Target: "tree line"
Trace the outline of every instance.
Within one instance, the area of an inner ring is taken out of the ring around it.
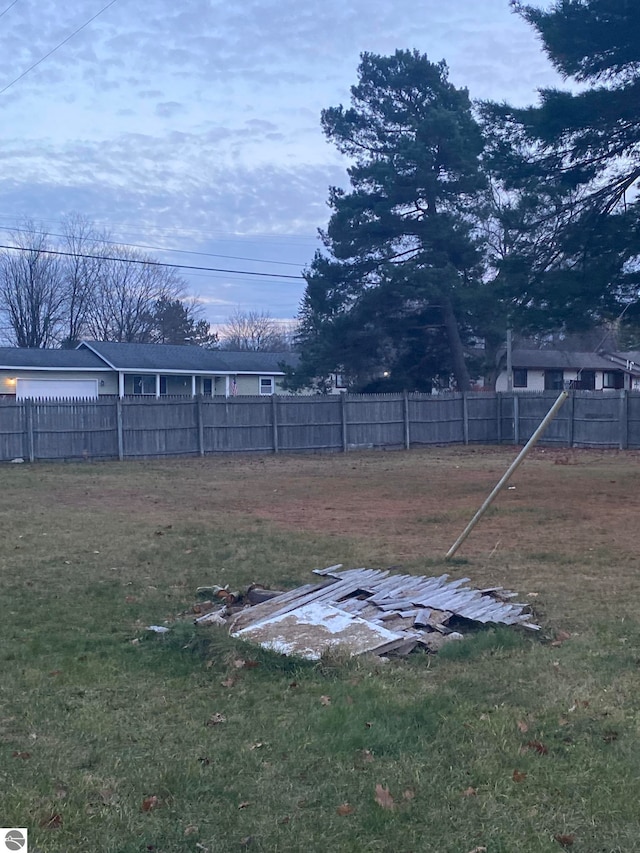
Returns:
[[[29,220],[9,235],[13,247],[0,250],[0,305],[1,331],[5,342],[15,346],[41,348],[54,347],[73,348],[83,339],[131,343],[187,344],[230,350],[285,350],[291,348],[291,333],[266,312],[235,310],[217,332],[211,329],[196,298],[189,296],[186,282],[175,271],[135,248],[116,244],[82,215],[72,214],[63,219],[61,239],[55,243],[42,227]]]
[[[355,390],[375,391],[448,387],[452,375],[459,390],[468,390],[472,376],[496,374],[498,354],[508,327],[522,335],[569,334],[619,320],[637,329],[640,318],[640,120],[640,4],[635,0],[556,0],[548,10],[512,1],[512,9],[535,29],[551,62],[572,88],[539,90],[539,104],[525,108],[493,103],[472,103],[466,90],[450,83],[446,62],[432,62],[418,51],[398,50],[391,56],[362,53],[350,105],[328,108],[321,113],[324,134],[349,161],[349,189],[333,187],[329,191],[330,220],[321,235],[323,246],[305,272],[306,288],[299,319],[300,367],[288,380],[292,388],[310,384],[325,390],[336,372]]]

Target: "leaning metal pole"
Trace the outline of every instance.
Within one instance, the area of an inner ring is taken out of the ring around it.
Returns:
[[[518,467],[543,434],[549,424],[553,420],[568,396],[568,391],[563,391],[560,395],[528,441],[476,513],[460,536],[445,555],[445,560],[453,557],[461,545],[508,481]]]

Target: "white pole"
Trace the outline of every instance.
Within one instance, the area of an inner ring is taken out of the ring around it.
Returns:
[[[497,496],[504,487],[512,475],[543,434],[549,424],[556,415],[568,396],[568,392],[563,390],[547,414],[528,441],[476,513],[460,536],[446,554],[444,559],[449,559],[453,557],[461,545]]]

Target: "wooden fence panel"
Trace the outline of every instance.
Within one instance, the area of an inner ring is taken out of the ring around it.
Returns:
[[[123,458],[159,457],[166,456],[192,455],[198,453],[198,415],[196,401],[182,397],[158,398],[124,399],[122,407],[123,429]]]
[[[573,425],[573,447],[619,448],[621,433],[620,410],[620,397],[619,392],[602,392],[597,394],[585,392],[576,392],[574,396]]]
[[[62,399],[58,400],[46,400],[24,401],[27,417],[32,419],[28,429],[32,429],[33,439],[33,456],[35,460],[88,459],[107,459],[117,457],[116,424],[116,412],[115,401],[107,399],[99,400],[79,400]]]
[[[467,403],[467,442],[484,444],[495,443],[499,442],[497,418],[497,400],[496,395],[483,393],[471,393],[466,395]]]
[[[383,447],[391,448],[405,447],[405,429],[404,400],[403,395],[377,394],[375,395],[349,395],[344,398],[346,421],[346,436],[347,450]]]
[[[434,444],[463,444],[465,439],[463,411],[464,407],[462,394],[435,395],[409,395],[408,405],[411,428],[411,444],[427,445]]]
[[[202,403],[203,432],[205,453],[220,452],[237,452],[274,451],[273,430],[273,413],[271,397],[242,397],[228,399],[205,398]]]
[[[640,392],[632,392],[628,395],[627,408],[627,447],[630,449],[640,449]]]
[[[0,461],[9,461],[17,458],[28,459],[29,455],[27,440],[26,410],[24,405],[10,400],[0,400]]]
[[[340,396],[322,397],[289,397],[281,396],[276,398],[279,449],[283,451],[338,451],[343,449],[342,424],[342,413],[343,401]]]
[[[516,431],[518,444],[523,445],[529,440],[558,397],[558,393],[552,391],[527,394],[519,392],[517,400],[517,420]],[[570,447],[571,435],[571,408],[566,401],[563,406],[548,427],[539,441],[540,445]]]

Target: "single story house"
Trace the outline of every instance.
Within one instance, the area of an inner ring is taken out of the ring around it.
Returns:
[[[538,391],[551,390],[558,391],[568,388],[579,390],[599,391],[633,389],[640,387],[637,383],[640,378],[640,353],[636,375],[622,354],[598,354],[590,352],[577,352],[553,350],[544,350],[514,349],[512,353],[512,387],[514,391]],[[507,391],[509,382],[505,366],[496,380],[496,391]]]
[[[294,364],[297,358],[291,353],[210,350],[194,346],[100,342],[82,342],[75,350],[0,348],[0,395],[20,398],[96,398],[104,395],[161,397],[170,395],[197,396],[269,395],[287,393],[281,386],[284,376],[283,363]]]

